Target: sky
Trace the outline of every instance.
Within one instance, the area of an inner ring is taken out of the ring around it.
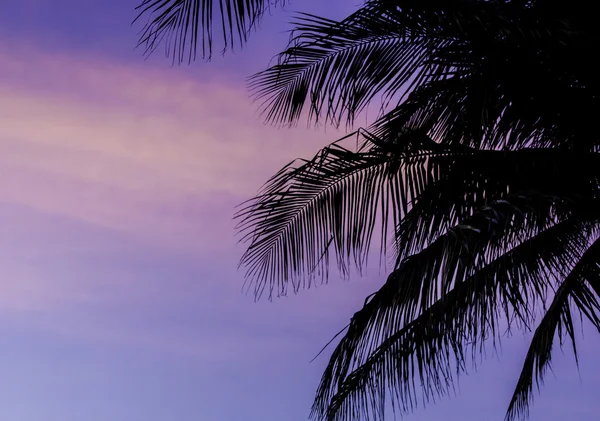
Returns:
[[[236,266],[244,247],[237,245],[232,217],[235,205],[251,197],[268,177],[295,157],[308,157],[343,133],[331,128],[278,129],[263,124],[246,92],[245,77],[264,68],[287,41],[287,23],[296,9],[338,18],[355,8],[356,0],[299,0],[269,16],[245,48],[206,63],[175,67],[159,53],[146,60],[135,47],[139,26],[131,26],[137,0],[3,0],[0,24],[0,308],[0,421],[306,421],[326,357],[309,362],[382,282],[385,276],[377,271],[345,281],[332,278],[329,284],[289,297],[255,303],[252,296],[242,294],[243,274]],[[477,372],[461,378],[458,395],[417,411],[406,420],[501,421],[519,372],[529,336],[516,336],[504,342],[501,355],[487,359]],[[532,407],[530,420],[598,420],[598,338],[589,330],[580,345],[580,371],[568,351],[556,353],[552,372]]]

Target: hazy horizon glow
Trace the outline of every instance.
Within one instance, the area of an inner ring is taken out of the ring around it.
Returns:
[[[344,282],[332,278],[329,284],[290,297],[255,303],[241,292],[244,274],[235,268],[243,248],[237,245],[232,218],[235,205],[252,196],[266,179],[291,159],[310,156],[342,133],[333,129],[279,129],[264,125],[245,91],[245,77],[265,66],[287,39],[286,24],[291,14],[279,11],[269,18],[244,49],[209,62],[174,68],[158,54],[146,62],[134,48],[137,28],[130,26],[136,1],[8,0],[0,20],[0,215],[3,222],[0,240],[0,361],[5,381],[0,384],[0,421],[162,421],[166,420],[253,421],[305,421],[327,356],[308,363],[333,334],[341,328],[384,277],[376,272]],[[519,336],[505,342],[501,359],[489,358],[475,374],[461,379],[459,396],[416,412],[409,420],[501,420],[526,350],[526,340]],[[581,344],[581,374],[570,356],[557,353],[554,368],[533,408],[531,420],[596,420],[600,411],[594,391],[600,386],[598,378],[597,339],[590,330]],[[288,10],[306,10],[334,17],[344,15],[355,4],[338,0],[326,4],[311,0],[292,5]]]

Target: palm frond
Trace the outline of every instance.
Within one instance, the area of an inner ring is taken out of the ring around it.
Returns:
[[[328,122],[338,125],[345,114],[349,123],[376,95],[381,94],[385,101],[424,82],[444,78],[457,70],[436,55],[457,39],[489,33],[492,26],[498,27],[503,20],[492,3],[469,0],[455,0],[447,2],[436,0],[418,1],[414,0],[384,1],[366,1],[361,9],[340,22],[305,14],[300,16],[295,23],[294,36],[286,50],[279,55],[278,64],[250,78],[250,88],[255,98],[262,102],[262,109],[266,114],[267,121],[292,124],[298,120],[306,103],[310,104],[309,119],[318,120],[321,116]]]
[[[562,345],[564,337],[568,335],[577,358],[577,352],[572,312],[577,310],[585,315],[590,322],[600,331],[600,304],[598,300],[598,295],[600,283],[600,240],[597,239],[583,255],[558,288],[551,303],[536,330],[531,341],[516,388],[507,411],[506,420],[511,421],[520,417],[525,418],[532,400],[534,378],[539,389],[545,373],[551,365],[551,359],[554,340],[557,334]]]
[[[401,209],[407,209],[410,203],[425,187],[432,176],[427,164],[427,156],[433,152],[427,149],[406,153],[401,147],[393,153],[367,141],[364,148],[355,152],[335,143],[324,149],[314,159],[286,167],[270,180],[260,194],[237,213],[236,218],[242,219],[237,229],[243,234],[242,241],[250,241],[250,245],[241,259],[241,264],[247,266],[247,278],[257,297],[262,294],[269,280],[269,296],[276,290],[277,295],[286,294],[290,281],[295,292],[302,286],[310,285],[315,275],[320,274],[326,279],[331,248],[335,254],[340,271],[345,274],[351,261],[360,270],[366,260],[376,224],[379,219],[384,239],[388,226],[398,223]],[[403,141],[409,150],[414,137],[407,133]],[[428,146],[436,147],[433,142]]]
[[[395,409],[408,412],[418,406],[415,383],[417,378],[422,388],[424,402],[446,394],[453,385],[453,372],[463,372],[469,343],[477,353],[485,340],[499,335],[499,318],[504,315],[509,323],[514,319],[527,326],[533,319],[532,304],[538,300],[544,300],[550,279],[563,268],[573,267],[587,243],[587,223],[575,217],[552,225],[512,247],[508,244],[504,253],[500,251],[473,271],[464,270],[448,271],[449,265],[441,267],[442,252],[449,260],[466,249],[464,244],[456,243],[451,247],[432,252],[432,245],[391,275],[387,282],[353,318],[346,334],[334,351],[317,392],[312,414],[313,418],[331,421],[368,419],[383,420],[382,408],[388,395]],[[447,292],[435,297],[433,284],[440,284],[449,278],[456,280]],[[488,233],[482,233],[480,240],[484,240]],[[476,238],[472,231],[466,235]]]
[[[427,73],[436,73],[438,78],[444,75],[445,70],[439,66],[425,66],[431,50],[444,44],[443,40],[430,40],[419,34],[413,34],[384,15],[371,19],[349,23],[337,22],[311,15],[301,15],[295,23],[295,32],[300,34],[292,40],[290,45],[279,57],[277,64],[249,78],[249,86],[252,96],[261,103],[261,109],[269,122],[294,124],[299,118],[307,102],[309,103],[308,118],[317,122],[322,117],[328,122],[338,125],[343,115],[347,116],[349,123],[380,92],[385,97],[391,96],[408,83],[411,78]]]
[[[213,50],[214,28],[214,16],[215,12],[220,15],[220,24],[223,40],[223,49],[232,48],[237,45],[241,46],[245,43],[248,33],[258,22],[266,10],[272,5],[285,5],[285,0],[143,0],[137,8],[138,14],[136,20],[146,17],[147,21],[141,32],[138,46],[143,46],[146,54],[152,53],[163,43],[168,57],[172,57],[173,61],[180,63],[186,61],[190,62],[196,59],[199,53],[201,58],[210,59]]]
[[[329,259],[335,255],[338,267],[344,276],[352,265],[360,271],[366,262],[377,223],[381,225],[382,253],[386,253],[388,230],[398,226],[394,242],[402,257],[411,254],[489,201],[499,200],[508,195],[527,194],[537,190],[539,196],[551,196],[555,212],[569,207],[573,201],[593,200],[598,192],[600,156],[566,151],[530,150],[503,152],[444,147],[416,131],[404,131],[391,140],[384,141],[363,130],[359,134],[366,140],[362,150],[355,152],[336,144],[322,150],[314,159],[287,167],[270,180],[260,194],[237,213],[242,240],[251,242],[240,263],[247,268],[248,284],[258,298],[268,285],[270,294],[285,295],[290,282],[295,292],[303,286],[310,286],[317,274],[327,279]]]

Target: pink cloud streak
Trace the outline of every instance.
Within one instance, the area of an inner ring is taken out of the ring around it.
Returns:
[[[215,208],[225,203],[229,206],[251,196],[267,177],[288,161],[299,156],[311,156],[319,147],[334,139],[335,134],[304,130],[279,130],[263,125],[252,106],[242,83],[235,86],[209,74],[203,83],[175,69],[157,70],[141,65],[128,65],[87,58],[51,55],[29,49],[0,49],[0,143],[3,149],[0,164],[4,176],[0,184],[0,199],[165,241],[203,247],[197,227],[202,231],[211,230],[210,246],[214,248],[216,236],[232,238],[231,226]],[[216,224],[206,222],[218,213]]]

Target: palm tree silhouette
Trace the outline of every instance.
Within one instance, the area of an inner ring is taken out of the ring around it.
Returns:
[[[535,329],[506,417],[508,421],[527,414],[535,382],[538,387],[550,362],[555,338],[571,341],[575,351],[574,317],[579,313],[600,331],[600,257],[599,222],[600,140],[595,127],[600,94],[594,55],[599,45],[599,33],[589,5],[582,1],[526,0],[368,0],[357,12],[340,22],[304,14],[297,18],[293,40],[274,66],[250,78],[250,88],[269,122],[292,126],[304,115],[312,122],[352,125],[357,115],[376,99],[382,99],[382,113],[372,125],[354,132],[357,147],[347,147],[342,139],[321,150],[312,160],[292,162],[269,180],[259,194],[238,211],[239,228],[249,245],[240,263],[246,267],[247,284],[257,296],[285,294],[327,277],[330,260],[343,272],[364,267],[375,235],[380,236],[381,252],[395,260],[386,282],[351,319],[332,355],[318,388],[311,416],[320,420],[384,419],[385,401],[401,412],[415,409],[418,390],[426,401],[447,394],[456,378],[490,342],[494,346],[505,331]],[[235,22],[251,22],[245,12],[236,14]],[[180,34],[187,27],[174,23]]]

